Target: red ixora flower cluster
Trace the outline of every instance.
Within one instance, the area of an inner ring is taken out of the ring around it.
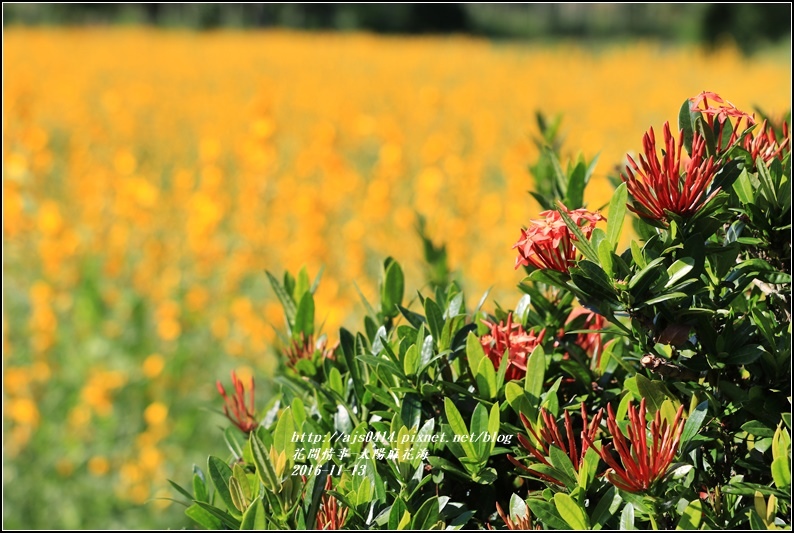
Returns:
[[[556,446],[568,455],[577,474],[588,449],[588,442],[592,442],[598,430],[604,412],[600,409],[589,423],[585,405],[581,403],[581,412],[583,426],[579,436],[580,444],[578,448],[576,442],[572,421],[569,411],[564,411],[565,425],[565,439],[561,434],[554,418],[545,408],[541,409],[541,418],[542,422],[539,432],[533,429],[532,425],[522,412],[520,416],[521,420],[526,429],[539,444],[542,450],[535,446],[523,435],[518,435],[518,442],[539,461],[548,467],[552,466],[548,460],[549,452],[549,446]],[[518,467],[540,478],[564,487],[562,482],[546,474],[534,471],[520,463],[513,456],[508,456],[509,460]]]
[[[761,126],[759,134],[754,137],[748,136],[744,138],[743,147],[751,154],[753,162],[760,156],[765,163],[769,163],[772,159],[779,158],[783,158],[786,152],[790,151],[790,141],[788,125],[785,121],[782,126],[782,133],[783,139],[779,142],[773,128],[772,128],[765,119]]]
[[[498,370],[505,352],[508,351],[508,365],[505,376],[506,381],[522,379],[526,374],[527,359],[531,353],[543,340],[545,330],[541,331],[538,335],[525,331],[520,323],[512,323],[512,312],[504,322],[497,324],[486,321],[482,321],[490,327],[490,332],[479,339],[486,355]]]
[[[317,350],[321,353],[322,358],[328,358],[333,359],[333,353],[336,347],[327,347],[328,342],[327,337],[322,336],[316,344],[313,335],[307,335],[301,334],[300,339],[293,339],[290,346],[283,351],[287,359],[287,365],[294,368],[298,362],[303,359],[311,360]]]
[[[532,220],[527,228],[522,230],[521,237],[513,247],[518,250],[518,256],[516,260],[515,267],[532,265],[541,269],[552,269],[566,274],[570,266],[574,265],[576,258],[576,250],[574,244],[577,238],[570,231],[559,212],[555,210],[549,210],[539,213],[542,219]],[[602,215],[583,209],[569,210],[560,204],[567,214],[580,228],[584,237],[589,238],[597,222],[605,219]]]
[[[756,124],[755,118],[713,92],[705,91],[690,100],[690,109],[703,115],[708,125],[713,129],[715,118],[718,124],[723,125],[731,118],[736,119],[736,124],[732,126],[731,134],[726,144],[722,134],[717,137],[717,150],[721,152],[733,144],[744,130]],[[753,162],[760,156],[765,163],[777,157],[782,157],[789,148],[790,144],[788,125],[784,121],[782,135],[783,139],[779,142],[773,129],[769,126],[768,121],[764,120],[760,128],[760,132],[756,136],[748,135],[744,137],[741,144],[744,149],[751,153]]]
[[[611,405],[608,405],[607,426],[612,437],[612,443],[605,445],[599,450],[594,446],[592,435],[582,433],[587,444],[595,449],[610,468],[606,473],[607,479],[618,488],[631,492],[641,492],[647,490],[659,479],[665,475],[678,449],[684,425],[682,417],[683,405],[678,409],[672,425],[661,419],[661,413],[657,411],[648,431],[646,421],[646,403],[643,397],[638,411],[630,401],[628,406],[627,417],[629,421],[627,431],[628,435],[624,436],[618,426]],[[617,453],[619,461],[615,459],[612,453],[613,448]]]
[[[670,129],[669,122],[663,126],[664,143],[661,161],[658,157],[655,134],[652,127],[643,137],[643,154],[638,164],[631,156],[627,156],[630,164],[626,168],[626,173],[621,175],[622,180],[627,183],[628,191],[633,199],[633,204],[628,207],[641,218],[660,221],[668,221],[668,212],[685,217],[690,217],[699,211],[701,207],[715,196],[718,190],[705,197],[707,190],[719,168],[712,155],[706,159],[706,143],[703,137],[695,134],[693,138],[691,156],[688,160],[682,159],[683,139],[683,130],[679,134],[677,143]]]
[[[234,371],[231,373],[234,390],[233,396],[228,396],[221,382],[217,381],[216,385],[219,392],[225,401],[224,410],[226,417],[245,433],[249,433],[257,428],[259,424],[255,416],[254,391],[254,381],[252,376],[249,390],[248,405],[246,405],[245,396],[245,387]]]
[[[321,503],[316,516],[316,526],[321,530],[341,530],[344,524],[348,514],[348,508],[340,505],[337,499],[326,492],[332,489],[332,479],[330,475],[326,478],[325,491],[322,496]]]

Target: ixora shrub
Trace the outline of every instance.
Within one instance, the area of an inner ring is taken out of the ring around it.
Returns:
[[[257,404],[253,382],[217,383],[231,426],[224,432],[230,455],[209,457],[206,468],[195,467],[191,491],[173,484],[188,501],[186,515],[207,528],[258,529],[475,529],[791,528],[791,241],[791,164],[788,131],[744,113],[714,93],[703,93],[681,106],[677,133],[669,124],[645,134],[639,157],[630,157],[605,215],[583,208],[583,192],[594,167],[581,158],[562,169],[555,140],[556,127],[541,120],[543,155],[532,169],[539,187],[533,194],[545,210],[520,233],[515,267],[527,270],[515,308],[485,314],[482,300],[471,311],[457,283],[447,281],[445,251],[424,238],[431,290],[407,303],[401,266],[389,257],[383,265],[379,307],[368,304],[360,333],[341,329],[333,346],[316,329],[313,294],[317,286],[303,270],[298,276],[268,277],[284,309],[287,325],[276,394],[266,406]],[[617,249],[627,210],[633,211],[637,239],[620,254]]]

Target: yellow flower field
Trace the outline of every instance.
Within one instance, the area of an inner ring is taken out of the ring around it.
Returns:
[[[275,370],[274,345],[284,317],[263,273],[306,268],[311,276],[325,268],[316,298],[318,318],[332,342],[340,325],[359,324],[364,311],[354,283],[370,301],[377,301],[377,276],[384,257],[395,256],[406,270],[408,296],[424,286],[421,242],[415,231],[417,213],[425,216],[431,239],[447,246],[450,262],[466,289],[470,308],[492,286],[485,308],[516,305],[515,244],[523,224],[538,213],[527,167],[537,159],[535,112],[563,113],[564,153],[601,157],[586,199],[591,210],[604,206],[612,195],[607,175],[615,175],[627,152],[640,150],[642,133],[676,116],[683,100],[706,89],[717,92],[744,110],[762,102],[765,112],[778,117],[790,108],[790,57],[756,56],[749,61],[730,48],[713,54],[647,42],[612,46],[497,44],[470,38],[386,38],[369,35],[238,32],[198,33],[136,29],[9,29],[4,34],[3,198],[5,298],[3,314],[5,499],[6,527],[102,528],[183,527],[180,507],[158,498],[174,496],[165,478],[189,485],[189,463],[205,464],[208,449],[223,450],[216,379],[228,380],[229,370],[261,376]]]

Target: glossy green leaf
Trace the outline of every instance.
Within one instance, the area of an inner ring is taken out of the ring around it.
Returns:
[[[455,434],[462,437],[464,439],[461,443],[463,449],[468,459],[477,460],[477,453],[472,444],[468,439],[469,432],[465,422],[461,416],[457,408],[450,398],[445,398],[444,400],[446,417],[450,426]]]
[[[585,530],[589,529],[589,520],[583,510],[570,495],[563,493],[556,493],[554,496],[554,502],[557,510],[560,515],[571,528],[575,530]]]
[[[249,445],[254,461],[257,475],[267,489],[274,493],[280,491],[280,483],[276,476],[275,471],[270,459],[268,451],[262,442],[256,434],[253,432],[249,438]]]
[[[242,520],[240,528],[242,530],[262,530],[267,529],[267,522],[266,511],[261,498],[257,498],[250,506],[244,514]]]
[[[516,494],[514,492],[511,496],[509,504],[509,517],[515,522],[518,520],[524,520],[529,518],[529,510],[524,500]]]
[[[690,257],[685,257],[674,262],[667,270],[669,278],[664,288],[667,289],[673,286],[688,275],[694,267],[694,259]]]
[[[382,312],[384,316],[389,318],[396,317],[400,311],[397,306],[401,305],[404,294],[404,277],[403,272],[399,264],[395,261],[391,261],[388,265],[385,271],[381,297]]]
[[[689,442],[696,436],[706,417],[708,410],[708,401],[703,401],[690,413],[685,423],[681,436],[681,449],[685,449]]]
[[[615,513],[620,506],[622,500],[617,490],[614,486],[610,486],[606,492],[599,500],[594,509],[590,518],[590,521],[594,530],[600,530]]]
[[[691,155],[693,138],[694,137],[693,122],[693,117],[698,115],[691,111],[691,103],[688,99],[684,101],[679,111],[678,122],[679,130],[683,131],[684,137],[684,145],[687,152]]]
[[[312,294],[307,290],[301,298],[296,311],[294,328],[292,332],[293,337],[297,338],[302,334],[306,339],[314,334],[314,320],[315,308]]]
[[[791,487],[791,467],[788,457],[779,457],[772,461],[771,470],[772,477],[776,486],[777,487],[783,489]]]
[[[626,213],[628,196],[626,183],[621,183],[614,192],[609,205],[609,210],[607,218],[607,224],[606,231],[607,239],[614,251],[619,243]]]
[[[466,354],[469,366],[473,376],[476,376],[481,360],[486,357],[479,338],[472,332],[469,332],[466,342]]]
[[[222,527],[222,523],[220,519],[213,514],[203,508],[199,504],[195,503],[185,510],[185,514],[191,519],[201,526],[209,530],[220,530]]]
[[[402,518],[407,510],[406,502],[399,498],[395,500],[390,509],[389,515],[388,524],[389,529],[394,530],[398,530],[400,522]]]
[[[281,303],[284,310],[287,321],[290,327],[294,324],[296,309],[295,303],[292,297],[284,288],[280,283],[270,272],[265,272],[277,297]]]
[[[235,507],[229,489],[229,480],[233,474],[231,468],[222,460],[211,455],[208,459],[208,470],[210,478],[216,490],[216,492],[229,510],[233,511]]]
[[[574,167],[569,176],[565,198],[565,205],[571,210],[583,207],[583,198],[587,177],[586,167],[581,160]]]
[[[634,505],[628,502],[621,513],[619,525],[619,530],[636,530],[634,522],[635,516]]]
[[[241,522],[227,512],[221,510],[209,504],[202,502],[195,502],[200,508],[208,513],[216,519],[220,521],[222,525],[226,526],[227,528],[236,530],[240,528]]]
[[[497,394],[496,382],[496,371],[491,361],[487,358],[481,359],[475,378],[479,392],[482,397],[490,400]]]
[[[575,529],[570,527],[566,521],[562,519],[556,508],[555,504],[543,500],[535,499],[529,499],[528,504],[532,513],[547,529],[564,530]]]
[[[439,502],[437,497],[433,497],[424,502],[414,516],[412,523],[412,528],[420,530],[428,530],[437,523],[440,519]]]
[[[702,504],[700,500],[692,500],[687,506],[682,513],[679,521],[676,526],[676,530],[696,530],[699,528],[703,515]]]
[[[545,353],[542,346],[538,345],[532,352],[527,361],[527,373],[525,381],[524,389],[528,396],[530,412],[524,414],[532,420],[537,419],[541,401],[541,395],[545,379],[546,361]]]

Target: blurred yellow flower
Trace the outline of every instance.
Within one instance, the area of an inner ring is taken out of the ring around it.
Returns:
[[[152,402],[144,411],[144,419],[147,424],[151,426],[157,426],[161,425],[166,421],[168,413],[168,407],[164,404],[160,402]]]
[[[159,354],[154,353],[148,356],[144,361],[142,366],[144,375],[148,378],[151,379],[155,378],[160,375],[165,365],[165,359]]]

